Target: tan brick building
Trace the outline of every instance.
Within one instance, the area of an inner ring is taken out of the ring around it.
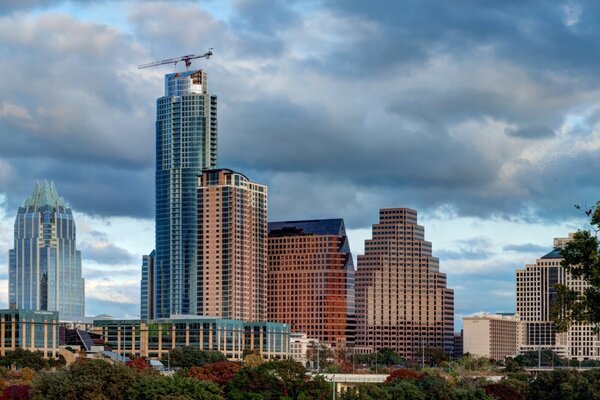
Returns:
[[[227,169],[206,170],[201,175],[198,190],[198,245],[197,282],[196,293],[190,293],[190,298],[197,298],[198,314],[208,316],[245,321],[266,321],[267,311],[266,275],[267,271],[267,187],[250,181],[243,175]]]
[[[355,323],[354,300],[354,266],[343,219],[324,219],[318,220],[274,222],[269,223],[268,257],[268,291],[269,295],[268,320],[290,324],[293,332],[304,332],[309,337],[329,345],[338,346],[353,342]]]
[[[424,228],[417,224],[417,211],[405,208],[380,209],[380,222],[372,226],[372,239],[365,240],[365,255],[358,255],[358,266],[356,274],[357,345],[393,349],[402,356],[411,358],[417,356],[423,347],[441,348],[449,352],[453,344],[454,292],[446,287],[446,275],[439,272],[439,260],[432,256],[431,243],[424,240]]]

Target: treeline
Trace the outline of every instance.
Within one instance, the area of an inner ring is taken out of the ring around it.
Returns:
[[[332,385],[321,377],[308,375],[304,367],[292,361],[278,361],[264,362],[258,355],[250,355],[241,363],[227,361],[222,354],[215,352],[202,352],[196,349],[184,348],[173,352],[168,360],[179,369],[171,376],[166,376],[157,371],[143,358],[137,358],[126,364],[112,364],[104,360],[81,358],[69,368],[51,367],[37,354],[22,350],[15,351],[0,359],[0,399],[95,400],[192,400],[196,399],[235,400],[323,400],[332,398]],[[489,365],[476,358],[466,357],[452,369],[438,368],[423,372],[402,368],[394,370],[385,383],[361,385],[338,395],[338,400],[392,400],[397,399],[420,400],[492,400],[515,400],[554,399],[569,400],[600,399],[600,370],[583,371],[562,370],[534,375],[524,372],[508,373],[498,382],[494,382],[472,371],[487,369]]]

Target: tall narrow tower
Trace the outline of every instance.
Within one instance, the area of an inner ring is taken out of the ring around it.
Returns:
[[[358,266],[356,275],[357,345],[368,346],[378,349],[391,348],[404,357],[414,358],[426,347],[440,348],[450,352],[453,345],[454,292],[446,287],[446,274],[439,272],[439,260],[432,256],[431,243],[424,240],[424,228],[417,224],[417,211],[405,208],[380,209],[380,221],[372,227],[372,239],[365,240],[365,255],[358,255]]]
[[[9,304],[11,309],[16,309],[58,311],[61,319],[76,319],[84,316],[84,282],[82,278],[81,253],[76,248],[76,229],[71,208],[58,194],[53,183],[44,182],[37,183],[31,196],[26,199],[24,204],[18,211],[14,227],[14,249],[9,250]]]
[[[156,140],[156,244],[154,284],[154,318],[165,318],[173,314],[198,314],[197,303],[197,263],[198,209],[197,196],[198,178],[204,169],[217,167],[217,97],[208,92],[207,72],[200,70],[165,75],[165,95],[157,100]]]

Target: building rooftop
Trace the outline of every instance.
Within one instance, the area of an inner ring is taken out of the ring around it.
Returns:
[[[345,235],[345,229],[343,219],[339,218],[335,219],[320,219],[312,220],[290,221],[268,222],[268,230],[269,236],[282,236],[305,235]]]
[[[562,259],[561,250],[560,248],[554,248],[552,251],[545,255],[540,258],[542,259]]]
[[[33,193],[28,197],[26,199],[23,206],[26,210],[31,211],[38,209],[44,206],[49,206],[56,209],[60,209],[64,212],[69,206],[60,195],[59,197],[53,182],[44,181],[40,182],[36,182]]]

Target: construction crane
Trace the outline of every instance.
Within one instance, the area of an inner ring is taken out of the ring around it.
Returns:
[[[179,62],[184,61],[187,70],[191,65],[191,60],[195,59],[204,58],[209,59],[213,54],[213,48],[209,48],[208,52],[207,52],[202,55],[192,55],[194,54],[163,60],[141,65],[138,66],[138,69],[153,67],[168,64],[175,64],[175,65]]]

